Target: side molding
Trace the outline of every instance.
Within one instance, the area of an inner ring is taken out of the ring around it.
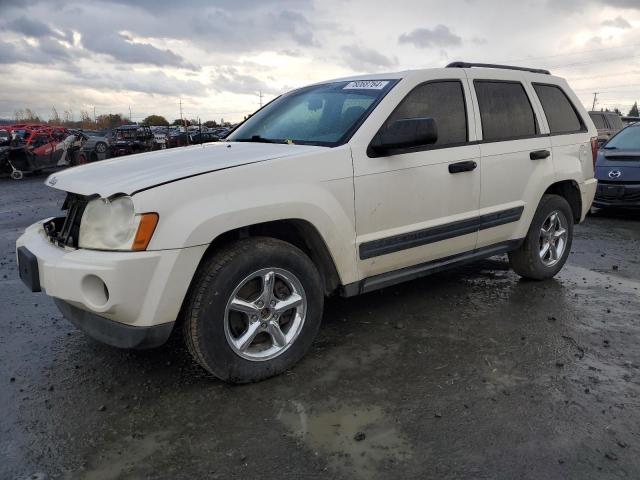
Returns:
[[[359,247],[359,257],[363,260],[420,246],[468,234],[506,224],[519,221],[524,210],[523,206],[483,215],[470,219],[397,235],[363,243]]]

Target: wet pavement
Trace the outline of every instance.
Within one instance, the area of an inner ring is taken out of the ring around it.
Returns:
[[[640,214],[597,214],[578,227],[568,264],[555,280],[539,283],[519,280],[502,257],[351,299],[328,299],[323,325],[310,354],[288,374],[257,384],[233,387],[209,378],[191,359],[177,338],[157,351],[123,352],[91,341],[63,319],[47,296],[29,293],[18,278],[13,252],[15,239],[29,223],[58,213],[62,195],[42,185],[43,177],[16,182],[0,180],[0,400],[0,479],[48,478],[123,479],[151,478],[338,479],[488,478],[556,479],[640,478]]]

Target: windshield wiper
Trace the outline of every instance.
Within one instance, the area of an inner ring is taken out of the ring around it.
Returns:
[[[603,149],[610,150],[616,149],[619,147],[611,146],[606,146],[602,148],[605,148]]]
[[[246,142],[267,143],[287,143],[283,140],[277,139],[270,139],[262,137],[258,135],[253,135],[251,138],[235,139],[233,141],[242,142]]]

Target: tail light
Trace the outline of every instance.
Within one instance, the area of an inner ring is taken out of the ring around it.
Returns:
[[[596,164],[597,155],[599,148],[598,141],[598,137],[591,137],[590,141],[591,143],[592,158],[594,169]]]

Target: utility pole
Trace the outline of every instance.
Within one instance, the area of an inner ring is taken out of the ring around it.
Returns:
[[[599,92],[594,92],[594,96],[593,100],[592,111],[595,111],[595,106],[597,102],[597,96]]]
[[[129,104],[129,119],[131,123],[132,121],[132,116],[131,107]]]
[[[97,128],[97,124],[96,109],[94,104],[93,108],[94,118],[94,122],[96,126],[96,130]]]
[[[181,97],[179,99],[180,115],[185,131],[186,144],[189,145],[189,138],[188,131],[186,123],[186,119],[184,119],[183,114],[182,104]]]
[[[261,109],[263,105],[263,95],[261,89],[259,92],[259,103]]]

